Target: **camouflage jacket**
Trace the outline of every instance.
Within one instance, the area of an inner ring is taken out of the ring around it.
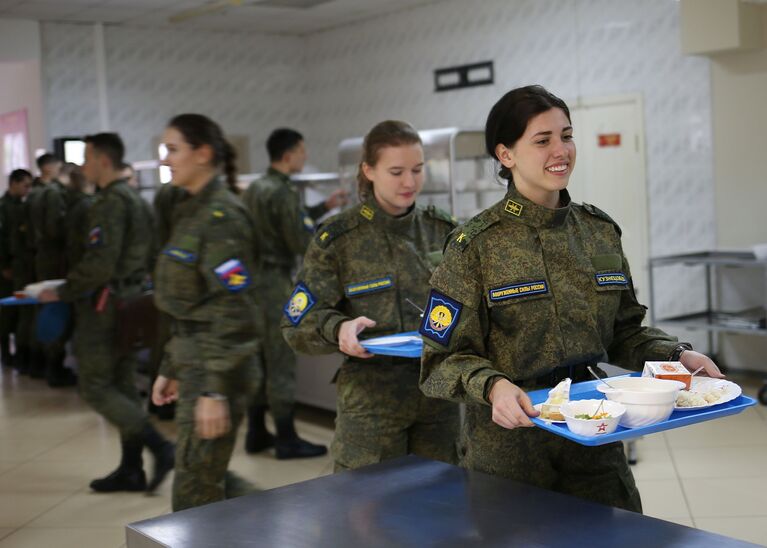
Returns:
[[[173,216],[176,206],[188,196],[188,193],[183,189],[168,183],[161,186],[155,195],[153,205],[158,249],[162,249],[170,238],[172,232],[173,222]]]
[[[67,263],[71,268],[76,265],[83,256],[87,249],[89,225],[89,210],[93,203],[94,197],[83,192],[77,191],[67,190],[66,196],[67,210],[65,220],[66,236]]]
[[[66,209],[65,188],[59,181],[55,180],[45,185],[34,187],[27,198],[29,213],[30,225],[34,239],[34,244],[37,250],[47,252],[53,250],[62,254],[66,241],[66,230],[64,229]]]
[[[444,259],[431,278],[432,290],[420,330],[425,344],[422,358],[421,389],[428,396],[472,403],[484,403],[493,377],[502,376],[512,381],[538,378],[556,367],[603,360],[630,369],[641,369],[644,360],[667,359],[678,341],[657,329],[642,326],[646,309],[636,301],[628,263],[622,251],[619,227],[604,213],[593,206],[572,203],[566,190],[562,192],[563,208],[547,209],[524,198],[512,184],[503,200],[473,218],[450,236]]]
[[[197,195],[189,195],[175,206],[172,234],[158,257],[154,277],[156,306],[173,317],[173,331],[179,344],[187,346],[173,350],[175,366],[188,365],[182,355],[193,357],[193,362],[202,362],[206,370],[205,391],[228,393],[226,375],[258,350],[259,333],[253,287],[257,264],[252,220],[243,204],[220,180],[214,179]]]
[[[14,233],[22,219],[24,212],[24,204],[22,199],[11,196],[7,191],[0,200],[0,270],[12,268],[13,264],[13,239]]]
[[[63,301],[73,301],[87,297],[108,285],[117,296],[136,293],[140,289],[146,275],[146,266],[151,226],[140,203],[141,197],[123,180],[116,180],[98,192],[89,211],[86,250],[79,262],[70,269],[66,283],[57,290]]]
[[[310,354],[338,352],[337,332],[342,322],[364,315],[377,322],[376,326],[365,330],[364,337],[416,330],[420,320],[420,311],[405,299],[421,307],[426,301],[429,277],[440,259],[445,238],[456,225],[448,214],[431,206],[426,209],[416,206],[403,217],[392,217],[379,208],[374,198],[331,218],[321,226],[308,248],[295,290],[284,310],[283,334],[295,351]]]
[[[298,190],[288,176],[270,167],[265,177],[252,183],[244,193],[243,200],[251,213],[255,222],[256,232],[261,243],[263,263],[268,266],[277,266],[289,270],[295,265],[296,256],[303,255],[315,230],[315,220],[327,211],[322,204],[306,210],[302,204]]]

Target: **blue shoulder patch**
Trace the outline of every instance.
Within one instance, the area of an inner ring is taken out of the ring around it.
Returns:
[[[177,261],[185,263],[194,263],[197,259],[197,255],[190,251],[175,247],[167,247],[161,252],[165,255]]]
[[[429,296],[428,305],[424,314],[423,320],[419,329],[420,334],[444,346],[448,346],[453,331],[459,320],[463,305],[459,302],[433,289],[432,289]]]
[[[98,247],[102,246],[104,242],[102,226],[98,225],[90,229],[88,236],[87,247],[90,248]]]
[[[315,224],[311,217],[303,211],[302,216],[302,222],[304,229],[311,233],[314,233],[316,229]]]
[[[297,326],[312,307],[316,304],[316,299],[308,288],[300,281],[296,286],[289,299],[283,309],[285,315],[293,326]]]
[[[238,258],[232,258],[222,263],[213,269],[213,271],[217,278],[229,292],[236,293],[245,289],[251,285],[251,276],[244,264]]]

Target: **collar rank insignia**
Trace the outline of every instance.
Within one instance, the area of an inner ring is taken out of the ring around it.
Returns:
[[[307,287],[303,283],[299,282],[296,286],[288,301],[283,309],[285,315],[293,326],[298,326],[303,318],[314,305],[316,303],[316,299]]]
[[[463,305],[447,296],[433,289],[432,289],[429,296],[428,306],[423,318],[419,331],[420,334],[444,346],[448,346],[453,331],[458,322]]]
[[[606,272],[604,273],[599,273],[595,275],[596,283],[600,286],[619,285],[624,286],[628,285],[628,278],[624,273],[620,272]]]
[[[315,233],[315,224],[311,217],[307,213],[302,213],[302,222],[304,229],[311,233]]]
[[[228,291],[235,293],[247,288],[251,285],[251,278],[249,273],[245,266],[239,259],[235,258],[226,261],[214,268],[214,273],[217,278]]]
[[[363,205],[360,210],[360,215],[369,221],[370,221],[374,218],[375,212],[372,208],[366,205]]]
[[[100,225],[97,225],[90,230],[88,236],[87,247],[90,248],[99,247],[103,245],[103,231]]]
[[[197,257],[195,253],[179,248],[175,247],[168,247],[163,250],[163,254],[177,261],[185,263],[192,263],[196,261]]]
[[[517,217],[521,216],[523,208],[523,205],[510,199],[506,203],[505,207],[505,211]]]

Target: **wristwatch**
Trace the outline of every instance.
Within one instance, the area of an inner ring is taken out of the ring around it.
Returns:
[[[678,361],[683,351],[693,350],[692,344],[686,343],[679,343],[672,351],[669,356],[668,361]]]
[[[224,395],[220,393],[207,391],[201,393],[201,396],[204,397],[210,398],[217,401],[226,401],[228,398]]]

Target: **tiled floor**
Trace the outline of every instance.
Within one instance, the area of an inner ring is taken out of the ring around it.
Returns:
[[[99,495],[89,492],[88,480],[111,471],[119,457],[117,433],[81,402],[74,389],[49,389],[44,383],[17,376],[4,369],[0,382],[0,548],[56,546],[67,548],[117,548],[124,545],[124,524],[169,512],[170,481],[163,485],[156,497],[133,494]],[[767,545],[767,408],[757,407],[737,416],[645,438],[638,442],[639,463],[633,468],[647,515]],[[277,461],[269,454],[246,456],[240,439],[231,467],[265,490],[331,473],[332,463],[329,457],[297,461]],[[311,441],[329,444],[333,426],[326,415],[319,414],[298,422],[299,433]],[[736,379],[752,396],[760,386],[756,380]],[[162,429],[172,436],[173,425],[160,423]]]

